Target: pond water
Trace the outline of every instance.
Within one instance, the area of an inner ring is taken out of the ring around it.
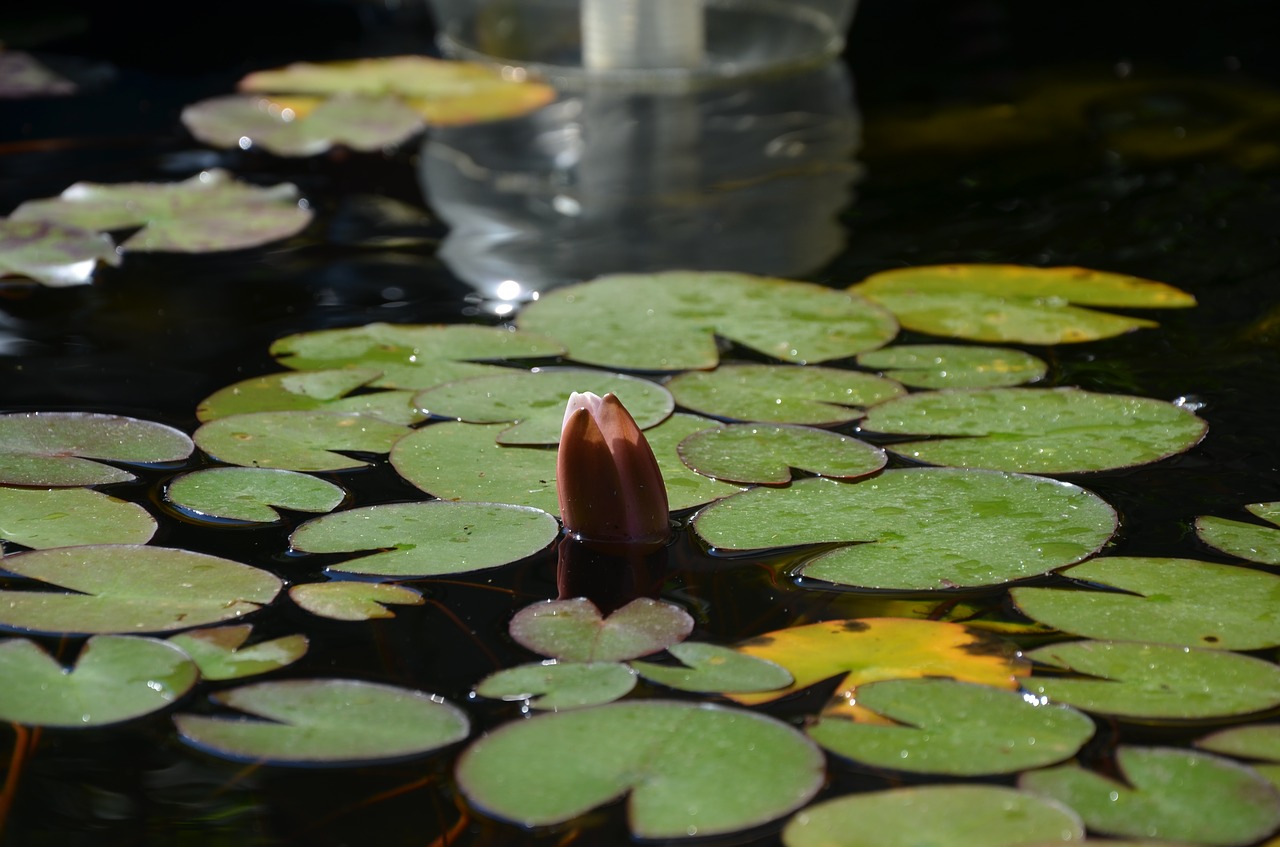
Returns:
[[[911,265],[984,262],[1085,266],[1167,282],[1196,295],[1197,308],[1154,314],[1161,327],[1088,344],[1029,349],[1049,362],[1046,384],[1139,395],[1188,405],[1210,423],[1209,437],[1191,452],[1144,468],[1065,477],[1100,495],[1118,511],[1122,525],[1107,554],[1238,562],[1197,540],[1191,524],[1201,514],[1241,518],[1243,505],[1280,500],[1280,262],[1280,77],[1250,4],[1237,3],[1234,23],[1209,33],[1192,20],[1152,22],[1156,16],[1085,3],[1059,20],[1006,3],[906,3],[891,11],[867,0],[853,31],[840,91],[836,163],[822,166],[836,193],[795,177],[758,203],[724,242],[694,253],[710,268],[744,255],[763,269],[841,289],[881,270]],[[0,213],[78,181],[173,180],[215,166],[260,183],[294,182],[316,211],[316,221],[297,237],[251,250],[201,256],[132,254],[120,268],[101,267],[92,286],[64,289],[0,286],[0,411],[101,411],[163,422],[191,433],[199,400],[234,381],[279,370],[266,348],[289,333],[374,322],[499,324],[504,316],[476,292],[524,261],[539,263],[530,280],[590,276],[581,256],[598,257],[598,271],[654,268],[612,243],[631,222],[668,247],[677,228],[732,220],[733,207],[694,178],[705,204],[673,221],[645,220],[643,203],[612,210],[594,222],[540,237],[530,207],[507,244],[466,219],[494,207],[475,184],[425,204],[417,174],[449,178],[415,142],[382,155],[342,153],[288,160],[255,151],[212,151],[193,142],[176,119],[181,105],[225,91],[246,71],[291,60],[395,52],[429,37],[422,22],[401,26],[378,10],[325,3],[306,42],[286,23],[310,7],[281,7],[279,40],[253,36],[235,60],[210,47],[183,51],[140,34],[159,24],[128,25],[68,6],[50,20],[84,24],[94,37],[66,35],[48,45],[95,67],[116,66],[88,95],[0,104]],[[4,845],[262,844],[619,844],[631,839],[617,803],[558,828],[529,832],[469,810],[450,776],[461,745],[405,762],[366,767],[297,769],[230,763],[182,745],[166,712],[98,731],[44,730],[24,764],[2,837]],[[427,602],[376,622],[329,623],[285,602],[254,618],[256,640],[305,631],[312,650],[281,675],[360,678],[437,693],[468,712],[474,735],[520,717],[520,705],[468,696],[482,676],[535,658],[508,637],[507,624],[518,609],[558,594],[555,551],[498,570],[416,583]],[[695,617],[694,638],[722,644],[801,623],[881,614],[883,595],[799,585],[787,557],[716,559],[683,534],[672,547],[659,594]],[[305,583],[339,557],[288,555],[288,534],[306,515],[262,528],[226,528],[182,520],[161,507],[161,490],[175,468],[154,468],[109,491],[165,515],[152,544],[220,555]],[[1226,723],[1153,725],[1101,719],[1082,759],[1102,763],[1119,742],[1181,746]],[[359,505],[420,500],[424,495],[381,462],[369,470],[331,475]],[[942,780],[865,769],[830,755],[822,798]],[[759,709],[800,727],[833,688],[826,685]],[[965,593],[992,620],[1018,620],[1004,587]],[[778,845],[781,822],[713,843]],[[469,144],[490,128],[432,135],[436,145]],[[26,739],[0,727],[0,762]],[[218,22],[213,33],[232,40],[240,31]],[[537,782],[539,763],[529,763],[518,777]],[[40,638],[48,650],[70,649],[56,638]],[[653,685],[637,696],[673,696]],[[755,255],[761,237],[780,245]],[[899,343],[935,340],[905,332]]]

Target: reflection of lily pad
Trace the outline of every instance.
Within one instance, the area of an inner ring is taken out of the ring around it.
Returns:
[[[721,693],[747,693],[775,690],[789,685],[794,681],[791,673],[778,664],[722,646],[703,642],[684,642],[670,646],[666,649],[683,664],[679,666],[665,665],[636,661],[631,663],[632,668],[648,680],[673,688],[686,691]]]
[[[397,439],[408,432],[408,428],[376,418],[355,413],[311,411],[282,411],[234,415],[204,423],[193,435],[195,443],[219,462],[249,467],[278,468],[299,471],[333,471],[367,467],[369,463],[333,451],[387,453]]]
[[[237,467],[205,469],[178,476],[165,487],[165,499],[185,512],[200,517],[249,522],[270,523],[279,519],[280,515],[273,506],[303,512],[328,512],[340,505],[346,496],[342,488],[324,480],[298,472],[274,469]]]
[[[99,463],[94,459],[137,464],[176,461],[188,457],[194,448],[191,439],[180,431],[158,423],[114,415],[71,412],[33,412],[0,415],[0,484],[51,487],[66,487],[127,482],[136,478],[131,473]]]
[[[161,640],[128,636],[98,635],[87,640],[70,672],[35,643],[24,639],[0,640],[0,720],[23,724],[72,728],[86,728],[124,721],[165,708],[190,690],[198,680],[197,668],[182,650]]]
[[[550,546],[560,529],[555,518],[539,509],[487,503],[455,503],[438,500],[418,503],[385,504],[346,510],[309,521],[295,530],[290,539],[292,549],[314,553],[352,552],[382,549],[386,551],[329,566],[329,571],[396,577],[440,576],[495,568],[530,556]]]
[[[324,583],[303,583],[289,588],[289,597],[301,607],[315,615],[340,621],[361,621],[396,617],[387,605],[421,605],[424,601],[421,593],[408,587],[392,584],[353,582],[328,582]]]
[[[88,544],[144,544],[150,540],[156,529],[156,521],[143,507],[86,488],[42,489],[0,487],[0,539],[37,549]]]
[[[799,571],[804,577],[870,588],[921,590],[1003,584],[1075,563],[1098,551],[1116,529],[1116,514],[1103,500],[1079,487],[1037,477],[972,470],[903,469],[886,471],[875,477],[850,484],[824,479],[803,479],[786,488],[757,488],[711,505],[694,517],[692,528],[707,543],[723,552],[812,544],[843,544],[810,557]]]
[[[245,380],[223,388],[206,398],[197,408],[197,416],[202,422],[237,414],[267,411],[319,410],[368,414],[397,424],[408,425],[422,421],[426,417],[414,409],[411,391],[376,391],[354,394],[350,393],[381,377],[381,371],[367,368],[276,373]]]
[[[469,733],[469,721],[459,709],[429,693],[360,681],[337,679],[309,679],[257,683],[214,694],[215,701],[263,720],[179,714],[174,719],[183,740],[203,750],[231,759],[250,761],[266,760],[274,764],[343,764],[421,755],[461,740]]]
[[[211,680],[228,680],[264,673],[284,667],[296,661],[306,653],[309,645],[307,637],[301,634],[289,635],[244,646],[253,629],[251,625],[245,624],[194,630],[171,636],[168,641],[178,646],[195,661],[203,678]]]
[[[807,739],[786,724],[763,715],[722,707],[663,701],[645,701],[562,712],[509,723],[471,744],[459,761],[455,779],[471,803],[490,814],[530,827],[561,823],[629,793],[628,816],[631,832],[640,839],[663,839],[714,835],[742,830],[777,819],[807,802],[823,783],[823,756]],[[539,763],[536,774],[528,773],[528,763]]]
[[[1003,387],[1035,382],[1045,375],[1047,367],[1043,360],[1022,351],[1005,348],[937,344],[933,345],[897,345],[858,355],[859,366],[880,370],[888,377],[913,387],[929,389]]]
[[[337,144],[359,151],[376,151],[402,143],[422,130],[422,118],[417,112],[395,97],[342,96],[326,100],[311,98],[268,98],[258,95],[231,95],[212,98],[185,106],[180,119],[194,137],[204,143],[223,148],[259,147],[273,154],[285,156],[309,156],[324,152]]]
[[[886,456],[883,450],[848,436],[809,427],[759,424],[737,424],[697,432],[680,443],[679,452],[682,461],[698,473],[721,480],[740,483],[785,484],[791,480],[792,467],[824,476],[845,479],[868,475],[885,467]]]
[[[516,320],[522,330],[545,333],[565,342],[574,361],[629,370],[669,371],[715,367],[718,360],[717,335],[794,365],[843,358],[881,346],[897,333],[896,323],[885,310],[859,298],[812,284],[732,273],[678,271],[656,274],[607,276],[591,282],[554,289],[523,309]]]
[[[836,425],[856,420],[864,414],[865,408],[903,394],[903,387],[894,381],[863,373],[835,368],[755,365],[726,365],[711,371],[691,371],[674,377],[666,384],[679,405],[703,415],[733,420],[816,425]]]
[[[510,632],[513,639],[529,650],[564,661],[581,662],[618,662],[657,652],[682,641],[693,628],[693,620],[684,610],[671,604],[641,597],[616,610],[606,618],[593,603],[584,597],[565,600],[549,600],[530,605],[517,612],[510,624]]]
[[[122,251],[156,251],[198,253],[249,248],[292,236],[308,225],[313,213],[299,205],[297,187],[286,183],[264,188],[236,181],[224,171],[210,170],[179,183],[135,183],[113,184],[76,183],[64,191],[59,197],[25,202],[13,212],[11,220],[46,220],[69,226],[101,231],[142,228],[122,243]]]
[[[88,284],[99,261],[118,266],[120,258],[110,237],[104,234],[40,220],[8,220],[0,218],[0,277],[12,276],[29,278],[52,288]]]
[[[572,392],[590,392],[600,395],[615,393],[641,429],[655,426],[670,415],[674,408],[672,397],[665,388],[649,381],[619,374],[576,368],[544,368],[534,372],[518,371],[471,378],[437,386],[417,394],[413,400],[420,410],[438,416],[455,418],[470,423],[512,423],[498,434],[497,441],[502,444],[554,445],[559,442],[567,402]]]
[[[890,309],[905,328],[934,335],[980,341],[1044,344],[1079,342],[1111,337],[1140,328],[1157,326],[1153,321],[1116,315],[1080,307],[1091,306],[1122,308],[1181,308],[1195,305],[1195,300],[1185,292],[1165,284],[1128,276],[1072,267],[1043,268],[979,264],[903,268],[876,274],[849,289]]]
[[[1253,523],[1248,523],[1210,516],[1199,517],[1196,521],[1197,535],[1207,544],[1228,554],[1251,561],[1271,565],[1280,565],[1280,529],[1274,528],[1280,525],[1280,502],[1251,504],[1245,507],[1249,512],[1273,525],[1269,527]]]
[[[1072,388],[1052,389],[1010,388],[925,392],[893,400],[871,410],[861,426],[868,431],[891,434],[944,436],[936,440],[893,443],[889,449],[900,455],[929,464],[1034,473],[1065,473],[1107,470],[1150,463],[1187,450],[1199,442],[1207,429],[1205,422],[1186,409],[1173,404],[1146,398],[1088,392]]]
[[[636,673],[623,664],[612,662],[560,662],[548,661],[509,668],[489,675],[475,689],[476,695],[495,699],[528,701],[529,708],[554,711],[599,705],[615,701],[630,692],[636,684]]]
[[[1158,642],[1199,647],[1236,650],[1260,649],[1280,644],[1280,577],[1250,569],[1183,559],[1103,557],[1066,569],[1066,576],[1092,584],[1119,589],[1126,593],[1027,587],[1014,588],[1012,598],[1025,615],[1062,631],[1091,638]]]

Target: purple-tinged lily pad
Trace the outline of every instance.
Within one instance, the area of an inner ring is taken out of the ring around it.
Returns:
[[[421,422],[426,417],[414,408],[412,391],[371,391],[351,394],[382,376],[382,371],[366,368],[276,373],[248,379],[223,388],[203,400],[197,408],[197,417],[203,422],[238,414],[269,411],[306,411],[317,410],[366,414],[405,426]]]
[[[324,583],[303,583],[289,588],[289,597],[302,608],[314,615],[340,621],[362,621],[376,619],[394,618],[395,614],[386,606],[393,605],[422,605],[424,601],[421,592],[407,587],[393,584],[354,582],[328,582]]]
[[[692,630],[693,620],[684,610],[671,604],[646,598],[637,598],[604,618],[594,603],[585,598],[542,601],[523,608],[512,619],[508,630],[514,640],[531,651],[564,661],[577,662],[618,662],[658,652],[682,641]]]
[[[409,431],[406,427],[364,414],[317,411],[281,411],[234,415],[204,423],[193,435],[195,443],[217,461],[240,466],[272,468],[309,472],[347,470],[367,467],[369,463],[334,451],[387,453],[397,439]]]
[[[12,276],[28,278],[50,287],[64,287],[88,284],[99,261],[116,266],[121,261],[111,238],[105,234],[42,220],[24,220],[0,219],[0,278]]]
[[[27,52],[5,50],[0,44],[0,99],[53,96],[61,96],[74,93],[78,88],[75,83],[56,73]]]
[[[698,432],[681,442],[678,449],[683,463],[698,473],[723,481],[782,485],[792,481],[791,467],[828,477],[848,479],[869,475],[883,468],[888,460],[884,451],[851,437],[815,428],[789,425],[753,424],[734,424]]]
[[[308,638],[301,634],[288,635],[244,646],[252,630],[252,625],[244,624],[187,631],[166,639],[187,653],[198,666],[201,677],[211,680],[224,680],[241,678],[273,671],[293,663],[306,654],[309,644]]]
[[[770,661],[741,653],[731,648],[703,642],[684,642],[670,646],[666,649],[683,664],[679,666],[665,665],[635,661],[630,666],[646,679],[678,690],[717,693],[749,693],[775,690],[791,685],[795,679],[788,670]]]
[[[617,662],[566,662],[546,661],[504,669],[488,676],[476,686],[475,694],[486,698],[528,702],[529,708],[546,711],[556,711],[600,705],[614,701],[628,694],[636,685],[636,673],[625,665]]]
[[[328,512],[340,505],[347,494],[340,486],[306,474],[278,469],[232,467],[203,469],[176,477],[165,487],[164,496],[166,500],[189,516],[199,519],[229,520],[250,523],[273,523],[281,518],[275,507],[306,512]]]
[[[1047,365],[1041,359],[1019,350],[993,347],[932,344],[897,345],[861,354],[856,358],[860,366],[881,371],[885,376],[912,387],[932,389],[955,388],[988,388],[1014,386],[1038,381],[1047,373]]]
[[[1196,519],[1197,534],[1205,543],[1230,555],[1267,565],[1280,565],[1280,528],[1280,502],[1250,504],[1245,507],[1250,513],[1272,525],[1266,526],[1210,516],[1202,516]]]
[[[78,488],[44,489],[0,487],[0,539],[35,549],[91,544],[144,544],[151,539],[157,527],[156,521],[142,506],[89,489]]]
[[[856,371],[810,366],[741,364],[722,366],[710,371],[690,371],[673,377],[666,384],[680,406],[702,415],[730,420],[827,426],[848,423],[862,417],[868,407],[904,394],[905,390],[899,382]]]
[[[136,464],[162,463],[185,459],[193,450],[192,440],[187,435],[171,427],[135,418],[103,414],[70,412],[29,412],[0,415],[0,484],[48,487],[69,487],[128,482],[135,478],[132,473],[99,463],[95,459]]]

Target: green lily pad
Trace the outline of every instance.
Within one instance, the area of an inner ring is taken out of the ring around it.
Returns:
[[[644,701],[561,712],[507,724],[474,742],[463,754],[455,771],[458,786],[472,804],[492,815],[529,827],[561,823],[629,793],[628,820],[632,834],[642,839],[667,839],[735,832],[775,820],[807,802],[821,786],[824,774],[822,754],[804,736],[785,724],[763,715],[730,708],[665,701]],[[527,763],[538,763],[536,778],[528,778]]]
[[[344,369],[277,373],[245,380],[222,389],[207,397],[197,408],[197,417],[203,422],[238,414],[268,411],[299,411],[318,410],[367,414],[381,418],[389,422],[408,426],[423,421],[427,417],[414,409],[412,391],[377,391],[349,395],[354,391],[381,377],[382,371],[366,368]]]
[[[1231,555],[1251,561],[1271,565],[1280,565],[1280,529],[1272,528],[1280,525],[1280,502],[1249,504],[1245,509],[1274,526],[1270,527],[1209,516],[1202,516],[1196,519],[1196,531],[1201,540],[1213,547]]]
[[[470,733],[469,723],[462,711],[439,697],[420,691],[362,681],[341,679],[306,679],[257,683],[216,693],[213,701],[263,720],[183,714],[173,718],[183,741],[205,751],[233,760],[263,761],[279,765],[342,765],[423,755],[461,740]]]
[[[1137,642],[1075,641],[1041,647],[1026,653],[1028,658],[1051,667],[1073,671],[1089,678],[1035,675],[1023,684],[1031,692],[1094,713],[1134,719],[1165,720],[1188,720],[1244,715],[1280,705],[1280,667],[1258,658],[1224,651]]]
[[[193,435],[194,442],[215,460],[239,466],[273,468],[308,472],[345,470],[368,467],[369,463],[333,451],[387,453],[396,440],[408,432],[407,428],[378,418],[355,413],[312,411],[253,412],[221,418],[203,424]]]
[[[57,198],[27,201],[14,210],[10,220],[42,220],[90,230],[103,231],[142,228],[120,244],[123,251],[201,253],[253,247],[292,236],[309,225],[313,213],[299,204],[298,189],[288,182],[265,188],[234,180],[225,170],[208,170],[179,183],[73,184]]]
[[[1008,388],[925,392],[893,400],[871,410],[861,425],[867,431],[892,434],[945,436],[937,440],[893,443],[888,449],[907,458],[936,465],[1034,473],[1069,473],[1108,470],[1151,463],[1190,449],[1203,438],[1208,424],[1183,407],[1147,398],[1089,392],[1071,388],[1052,389]]]
[[[170,637],[168,641],[182,649],[198,666],[201,677],[211,680],[229,680],[265,673],[290,665],[306,654],[309,646],[309,639],[303,634],[289,635],[244,646],[252,631],[252,625],[245,624],[187,631]]]
[[[1193,742],[1198,748],[1251,761],[1254,770],[1280,789],[1280,724],[1255,724],[1228,728],[1211,734]]]
[[[0,415],[0,484],[46,487],[72,487],[133,481],[133,473],[92,461],[96,459],[135,464],[161,463],[185,459],[193,450],[192,439],[178,430],[158,423],[115,415],[73,412],[29,412]]]
[[[289,538],[292,549],[312,553],[340,553],[389,548],[382,552],[329,566],[327,571],[403,578],[450,575],[498,567],[533,555],[548,547],[558,535],[559,525],[555,518],[545,512],[527,507],[485,503],[458,503],[438,501],[378,505],[352,509],[318,518],[301,525]]]
[[[660,385],[635,377],[577,368],[545,368],[530,372],[510,372],[466,379],[431,388],[417,394],[413,400],[420,410],[438,416],[455,418],[468,423],[511,423],[497,437],[498,443],[512,445],[554,445],[559,443],[567,402],[572,392],[591,392],[601,396],[610,393],[616,394],[641,429],[653,427],[669,416],[675,407],[671,394]]]
[[[729,552],[811,544],[842,545],[816,552],[797,572],[804,577],[860,587],[905,590],[929,590],[1004,584],[1077,562],[1097,552],[1116,530],[1116,513],[1102,499],[1079,487],[1038,477],[973,470],[904,469],[886,471],[873,478],[850,484],[819,478],[799,480],[787,488],[756,488],[705,508],[691,522],[695,533],[718,551]]]
[[[628,694],[636,684],[636,673],[624,664],[613,662],[562,662],[549,661],[522,665],[497,672],[486,677],[475,689],[475,695],[493,699],[528,701],[530,709],[553,711],[588,707],[612,702]]]
[[[1181,749],[1121,746],[1115,754],[1123,782],[1085,770],[1076,763],[1024,774],[1019,781],[1020,788],[1058,800],[1077,810],[1091,831],[1130,837],[1153,837],[1217,847],[1238,847],[1256,842],[1280,827],[1280,791],[1251,769],[1214,755]]]
[[[138,633],[172,631],[240,618],[273,601],[281,586],[280,580],[270,573],[226,559],[179,549],[115,544],[65,547],[21,553],[4,558],[4,569],[17,575],[51,584],[75,593],[0,590],[0,626],[43,633]]]
[[[270,523],[281,519],[274,506],[302,512],[328,512],[340,505],[347,493],[339,486],[306,474],[278,469],[234,467],[205,469],[178,476],[166,486],[164,496],[168,502],[194,516],[257,523]]]
[[[884,467],[887,459],[883,450],[848,436],[814,428],[786,425],[736,424],[697,432],[680,443],[678,450],[683,462],[698,473],[724,481],[778,485],[790,483],[792,467],[824,476],[846,479],[869,475]]]
[[[401,144],[420,132],[424,126],[421,115],[396,97],[342,96],[326,100],[315,98],[269,98],[258,95],[229,95],[211,98],[186,106],[181,113],[181,121],[197,140],[215,147],[236,148],[260,147],[270,153],[282,156],[312,156],[340,145],[358,151],[375,151]]]
[[[1035,382],[1046,376],[1047,366],[1043,360],[1022,351],[1005,348],[935,344],[923,345],[897,345],[858,355],[857,361],[860,366],[881,371],[885,376],[912,387],[929,389],[1006,387]]]
[[[115,498],[90,489],[74,488],[56,489],[0,488],[0,539],[36,549],[89,544],[144,544],[151,539],[157,528],[156,520],[142,506]]]
[[[1081,306],[1124,308],[1183,308],[1196,305],[1192,296],[1169,285],[1140,278],[1073,267],[1039,268],[1021,266],[976,264],[902,268],[876,274],[848,289],[888,308],[906,329],[941,336],[991,342],[1042,344],[1075,343],[1111,337],[1137,329],[1158,326],[1154,321],[1095,311]]]
[[[1280,577],[1250,569],[1183,559],[1107,557],[1076,565],[1063,573],[1071,578],[1121,590],[1128,593],[1023,587],[1011,591],[1015,604],[1032,619],[1065,632],[1095,639],[1145,641],[1228,650],[1251,650],[1280,645]]]
[[[128,636],[98,635],[87,640],[70,672],[34,642],[24,639],[0,640],[0,693],[0,720],[23,724],[69,728],[88,728],[129,720],[165,708],[188,692],[199,678],[196,666],[182,650],[161,640]]]
[[[110,237],[104,234],[41,220],[12,220],[0,218],[0,278],[13,276],[28,278],[50,287],[64,287],[89,284],[99,261],[116,266],[121,260]]]
[[[893,338],[898,326],[887,311],[860,298],[808,283],[725,272],[675,271],[657,274],[615,275],[546,292],[519,313],[516,324],[523,330],[544,333],[565,342],[574,361],[627,370],[668,371],[713,368],[719,361],[716,337],[723,337],[782,361],[798,364],[844,358],[881,346]]]
[[[305,371],[338,368],[367,368],[379,370],[383,374],[372,385],[388,388],[423,389],[464,378],[507,372],[497,366],[480,362],[559,356],[565,351],[557,340],[532,333],[469,325],[398,325],[374,323],[356,327],[315,331],[287,336],[274,342],[269,350],[280,364],[291,369]]]
[[[585,598],[541,601],[521,609],[510,622],[509,631],[515,641],[533,652],[567,662],[618,662],[658,652],[682,641],[692,630],[693,620],[684,610],[671,604],[642,597],[628,603],[605,618],[595,604]]]
[[[421,592],[404,586],[392,584],[356,582],[327,582],[323,583],[305,583],[292,586],[289,590],[289,596],[299,606],[314,615],[341,621],[361,621],[396,617],[394,613],[387,605],[422,605],[424,601]]]
[[[808,728],[808,735],[829,751],[872,767],[917,773],[969,776],[1010,773],[1052,764],[1073,756],[1094,733],[1094,722],[1071,707],[1047,704],[1016,692],[951,680],[927,678],[879,681],[858,687],[857,704],[895,722],[887,725],[859,722],[840,717],[824,717]]]
[[[646,679],[678,690],[717,693],[744,693],[770,691],[791,685],[794,679],[788,670],[770,661],[741,653],[731,648],[703,642],[684,642],[670,646],[666,649],[681,662],[682,666],[661,665],[637,661],[631,662],[631,667]]]
[[[869,374],[832,368],[745,364],[722,366],[712,371],[692,371],[675,376],[666,383],[679,405],[703,415],[731,420],[816,425],[836,425],[850,422],[862,417],[867,407],[904,394],[904,388],[897,382]]]

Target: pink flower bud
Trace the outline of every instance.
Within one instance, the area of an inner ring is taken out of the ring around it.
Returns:
[[[668,501],[665,486],[653,452],[637,424],[615,394],[572,393],[566,408],[557,461],[557,487],[562,520],[566,530],[586,542],[659,547],[669,538]]]

